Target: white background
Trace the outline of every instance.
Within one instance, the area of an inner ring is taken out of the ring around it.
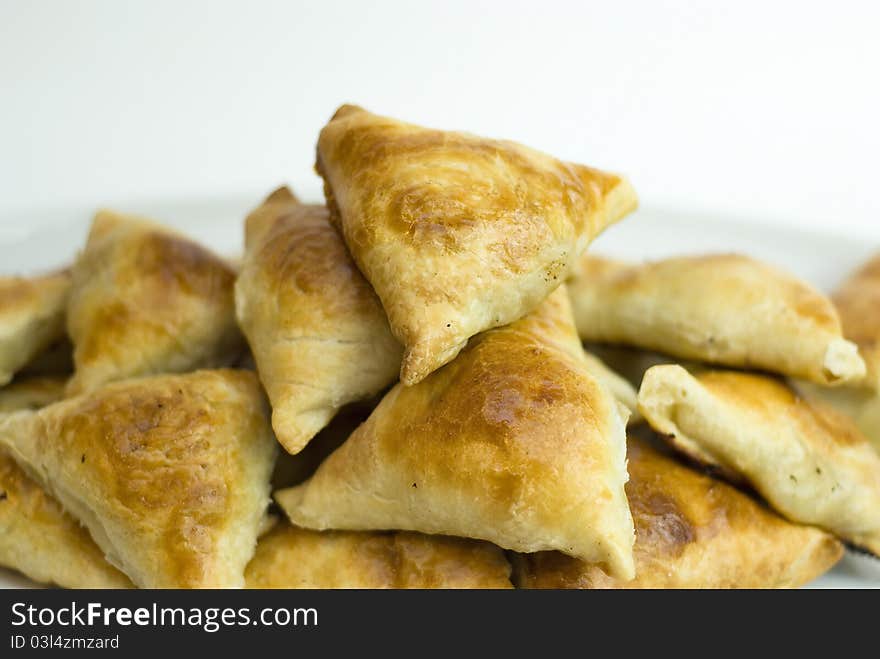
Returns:
[[[0,238],[32,232],[42,209],[82,209],[160,199],[258,197],[284,180],[314,196],[320,194],[312,170],[316,132],[341,102],[355,102],[378,112],[429,125],[515,139],[565,158],[628,173],[646,206],[704,210],[880,238],[880,166],[880,3],[874,2],[610,2],[483,2],[463,0],[436,2],[173,2],[0,0]]]

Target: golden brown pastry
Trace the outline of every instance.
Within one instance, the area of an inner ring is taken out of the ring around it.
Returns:
[[[279,515],[272,513],[267,513],[263,518],[257,532],[258,541],[275,529],[281,521],[281,517]]]
[[[880,394],[873,389],[861,387],[857,388],[844,387],[830,388],[795,380],[792,384],[800,394],[811,401],[819,401],[832,407],[852,420],[863,434],[872,444],[877,452],[880,453]]]
[[[248,588],[309,588],[314,589],[351,588],[374,589],[399,588],[442,588],[449,589],[510,588],[510,566],[502,550],[488,543],[465,539],[404,532],[361,532],[331,531],[319,532],[302,529],[284,523],[278,525],[270,534],[260,540],[255,555],[246,570],[246,583]]]
[[[600,383],[604,385],[615,398],[628,409],[628,424],[636,423],[642,419],[637,407],[637,392],[628,381],[612,369],[593,353],[585,350],[584,354],[590,372]]]
[[[93,389],[105,383],[130,377],[187,371],[230,364],[238,355],[241,339],[235,320],[233,295],[234,273],[224,261],[198,245],[166,228],[140,218],[102,211],[95,216],[86,247],[73,268],[73,281],[67,313],[67,329],[74,345],[75,375],[68,388],[71,395]]]
[[[840,321],[832,303],[812,287],[772,267],[741,255],[716,255],[674,258],[640,265],[630,265],[585,254],[569,284],[576,323],[582,340],[625,344],[663,352],[683,358],[737,367],[765,370],[829,385],[857,381],[863,377],[866,369],[855,345],[843,338]]]
[[[23,411],[0,417],[0,446],[88,529],[109,560],[141,587],[241,587],[245,567],[252,555],[268,501],[270,476],[277,448],[269,426],[267,406],[253,372],[222,370],[160,376],[117,382],[81,396],[56,403],[37,411]]]
[[[834,293],[831,299],[839,312],[845,337],[857,344],[867,368],[866,377],[864,383],[874,390],[880,389],[880,253],[852,273]]]
[[[13,459],[0,448],[0,565],[18,570],[33,580],[71,588],[128,588],[132,585],[125,576],[109,564],[86,530],[22,470]],[[63,393],[64,381],[59,379],[36,378],[0,388],[0,415],[19,410],[39,408],[60,398]]]
[[[596,235],[637,207],[636,193],[624,178],[582,166],[563,162],[512,142],[486,139],[463,133],[433,130],[382,117],[355,106],[343,105],[320,133],[316,167],[324,179],[326,199],[355,261],[382,301],[392,329],[405,348],[400,380],[410,386],[455,357],[470,337],[482,331],[510,323],[533,309],[565,279],[574,261]]]
[[[0,277],[0,386],[9,382],[14,374],[54,343],[64,336],[64,315],[70,284],[70,275],[67,270],[33,278],[13,277]]]
[[[512,556],[515,584],[526,588],[788,588],[806,584],[830,569],[843,555],[843,547],[834,537],[814,527],[797,525],[786,521],[731,486],[694,471],[659,453],[642,440],[630,438],[628,442],[628,465],[630,476],[626,489],[634,519],[636,534],[634,549],[636,578],[628,583],[616,580],[599,567],[555,552],[516,555]]]
[[[0,450],[0,565],[17,570],[35,581],[70,588],[131,588],[131,583],[125,575],[110,565],[87,531],[17,465],[12,458]]]
[[[880,452],[880,355],[880,255],[877,255],[860,267],[845,280],[831,298],[840,314],[845,337],[859,345],[859,351],[866,365],[867,371],[865,380],[855,383],[863,386],[830,389],[805,382],[793,382],[798,391],[811,400],[820,400],[830,405],[853,420],[862,432],[872,443],[876,450]]]
[[[681,452],[732,477],[744,479],[768,501],[772,507],[792,521],[819,526],[864,549],[880,555],[880,457],[850,420],[819,402],[809,403],[779,380],[761,375],[709,370],[694,377],[678,365],[662,365],[647,370],[639,394],[640,409],[651,426]]]
[[[246,225],[246,254],[235,288],[237,318],[254,355],[261,380],[272,404],[272,423],[278,440],[289,453],[298,453],[343,405],[378,394],[397,379],[403,349],[391,333],[382,305],[350,257],[340,236],[329,222],[326,208],[301,204],[287,188],[278,189],[248,217]]]
[[[632,578],[632,521],[625,495],[625,410],[590,373],[574,329],[565,289],[561,287],[533,312],[512,325],[478,334],[455,360],[413,387],[394,386],[364,424],[301,485],[275,493],[275,498],[296,526],[315,529],[375,530],[398,529],[489,540],[499,546],[525,552],[553,549],[606,565],[610,573],[623,579]]]

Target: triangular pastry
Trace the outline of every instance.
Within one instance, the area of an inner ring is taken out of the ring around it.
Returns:
[[[35,482],[24,471],[4,450],[0,449],[0,565],[17,570],[35,581],[70,588],[131,588],[131,583],[126,576],[110,565],[87,531]],[[60,379],[36,378],[15,383],[0,390],[0,415],[20,410],[39,408],[60,398],[64,389],[64,381]]]
[[[238,587],[244,584],[244,569],[252,555],[269,496],[269,481],[277,447],[269,426],[267,405],[253,372],[222,370],[150,377],[105,385],[94,392],[59,402],[35,412],[26,411],[0,417],[0,446],[88,529],[109,560],[141,587]]]
[[[624,178],[580,165],[566,163],[512,142],[486,139],[468,134],[428,129],[370,113],[360,107],[343,105],[320,133],[316,167],[324,179],[326,198],[355,261],[382,301],[392,329],[405,348],[401,374],[402,383],[412,385],[456,356],[471,335],[512,322],[535,307],[566,278],[575,260],[596,235],[637,207],[636,193]]]
[[[33,278],[15,277],[0,277],[0,386],[10,382],[14,374],[54,343],[64,336],[65,307],[70,286],[70,274],[66,270]]]
[[[793,521],[822,527],[856,546],[880,555],[880,456],[850,420],[822,403],[805,401],[778,379],[760,375],[725,371],[706,371],[694,376],[678,365],[661,365],[647,370],[639,394],[639,406],[648,423],[675,447],[697,461],[750,484],[776,510]]]
[[[880,389],[880,253],[864,264],[849,276],[832,295],[832,301],[839,312],[845,337],[857,344],[867,368],[866,377],[864,383],[874,390]]]
[[[136,376],[181,372],[230,364],[238,355],[242,340],[235,321],[233,291],[235,275],[227,263],[199,245],[165,227],[137,217],[102,211],[95,216],[85,249],[75,263],[67,317],[68,332],[74,345],[75,375],[68,388],[71,395],[90,390],[108,382]]]
[[[278,189],[248,217],[246,225],[246,254],[235,288],[237,319],[250,345],[262,381],[272,405],[272,423],[278,440],[289,453],[298,453],[344,404],[373,396],[396,381],[403,349],[391,333],[381,303],[350,257],[342,239],[329,222],[326,207],[301,204],[287,188]]]
[[[385,532],[313,531],[297,528],[283,522],[259,541],[256,552],[246,571],[246,582],[248,588],[371,589],[405,588],[427,589],[511,588],[509,564],[502,550],[486,542],[442,536],[432,536],[406,532]]]
[[[854,344],[843,338],[840,320],[830,300],[810,286],[781,271],[747,257],[731,254],[673,258],[645,264],[631,265],[587,254],[580,260],[575,276],[568,282],[577,328],[583,340],[631,345],[689,359],[742,368],[765,370],[829,385],[861,380],[866,368]]]
[[[634,550],[636,579],[624,583],[610,576],[598,566],[580,561],[556,552],[513,555],[514,581],[521,588],[772,588],[795,587],[808,583],[832,567],[843,554],[843,547],[834,537],[814,527],[790,523],[731,486],[690,469],[659,453],[643,440],[630,438],[628,442],[628,465],[630,476],[626,489],[634,519],[636,535]]]
[[[503,548],[528,552],[552,549],[606,565],[611,573],[623,579],[632,578],[632,522],[625,495],[625,411],[590,372],[574,329],[565,289],[561,287],[533,312],[510,325],[478,334],[455,360],[411,388],[397,384],[352,436],[322,463],[314,475],[302,485],[275,493],[275,498],[295,525],[306,528],[360,530],[399,529],[488,540]]]

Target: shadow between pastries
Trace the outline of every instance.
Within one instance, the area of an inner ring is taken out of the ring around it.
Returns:
[[[624,178],[580,165],[563,162],[513,142],[487,139],[464,133],[429,129],[380,116],[355,106],[344,105],[320,132],[316,168],[323,178],[328,206],[356,263],[381,300],[393,332],[405,348],[399,379],[410,386],[455,357],[471,336],[488,329],[509,324],[533,309],[567,277],[575,260],[598,233],[636,208],[636,193]]]
[[[293,454],[281,451],[276,462],[272,479],[272,491],[297,485],[308,479],[331,453],[344,443],[357,427],[366,420],[379,401],[379,397],[351,404],[342,408],[324,429],[314,437],[301,452]]]
[[[650,425],[680,451],[700,463],[711,466],[731,478],[746,481],[777,511],[792,521],[819,526],[858,547],[880,555],[880,457],[852,421],[826,405],[801,398],[782,381],[767,376],[728,371],[705,371],[694,376],[678,365],[662,365],[647,370],[639,394],[640,409]]]
[[[23,411],[0,417],[0,447],[85,527],[112,564],[126,573],[137,586],[152,588],[235,587],[244,586],[244,570],[253,553],[269,499],[269,481],[277,449],[268,421],[268,410],[255,374],[243,371],[220,370],[128,380],[106,385],[90,393],[58,402],[36,411]]]
[[[378,589],[450,589],[511,588],[509,563],[501,549],[489,543],[468,539],[399,532],[314,531],[293,527],[285,521],[260,540],[255,555],[246,570],[247,588]]]
[[[636,538],[634,550],[636,578],[625,583],[610,576],[601,567],[554,552],[513,555],[514,581],[521,588],[788,588],[808,583],[830,569],[843,556],[843,546],[831,535],[814,527],[794,524],[783,519],[732,486],[690,469],[659,453],[641,439],[628,439],[628,465],[630,476],[626,489],[634,519]]]
[[[102,551],[94,542],[87,531],[32,479],[26,473],[4,450],[0,448],[0,565],[17,570],[37,582],[69,588],[130,588],[132,584],[127,577],[107,562]],[[64,390],[64,380],[59,378],[34,378],[16,383],[0,389],[0,417],[15,411],[37,409],[60,399]]]
[[[345,404],[374,396],[397,380],[403,349],[392,335],[381,303],[350,257],[341,237],[329,222],[326,207],[301,204],[287,188],[278,189],[246,219],[246,252],[235,288],[237,318],[251,348],[261,380],[272,404],[272,424],[278,440],[289,453],[299,453]]]
[[[67,330],[74,347],[75,374],[70,383],[68,393],[73,396],[112,381],[138,376],[182,372],[231,364],[239,356],[242,340],[235,320],[233,290],[235,274],[227,263],[199,245],[167,228],[141,218],[100,210],[93,222],[86,246],[73,267],[73,282],[67,312]]]
[[[587,254],[582,257],[568,285],[579,334],[583,340],[628,345],[663,352],[678,358],[771,372],[831,386],[863,380],[866,368],[855,345],[843,337],[840,319],[830,300],[806,283],[749,257],[729,254],[682,257],[632,265]]]
[[[62,271],[32,278],[16,277],[0,277],[0,387],[10,382],[15,374],[52,345],[64,337],[65,310],[70,286],[70,275],[68,271]]]
[[[561,287],[534,311],[516,323],[479,334],[456,359],[415,386],[396,385],[367,419],[340,448],[328,457],[309,480],[299,486],[276,492],[275,498],[295,525],[305,528],[359,530],[399,529],[488,540],[503,548],[527,552],[554,549],[607,566],[609,572],[624,580],[633,576],[632,552],[633,526],[625,495],[625,410],[590,372],[574,328],[566,292]]]

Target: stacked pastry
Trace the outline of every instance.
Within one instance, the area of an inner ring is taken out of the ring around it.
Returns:
[[[742,256],[708,256],[634,266],[587,254],[592,239],[636,208],[636,195],[625,178],[558,160],[518,144],[423,128],[343,105],[321,132],[316,155],[327,205],[304,205],[285,187],[272,192],[245,220],[245,253],[238,269],[179,233],[145,219],[103,211],[96,216],[85,247],[69,269],[41,277],[0,280],[0,455],[0,563],[42,582],[68,587],[442,588],[569,587],[790,587],[806,583],[830,568],[843,555],[843,543],[880,553],[880,456],[854,421],[820,401],[834,386],[861,400],[878,379],[873,342],[880,337],[880,317],[841,322],[832,303],[805,283]],[[842,311],[880,290],[880,282],[864,276],[839,298]]]

